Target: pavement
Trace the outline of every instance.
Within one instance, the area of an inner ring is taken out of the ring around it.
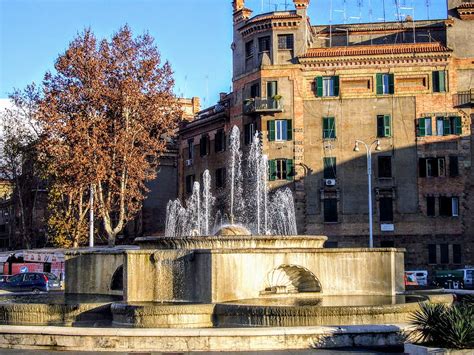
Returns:
[[[403,354],[403,351],[400,352],[401,349],[385,349],[385,351],[380,350],[380,351],[368,349],[339,349],[337,350],[289,350],[275,351],[231,352],[98,352],[82,352],[70,351],[66,354],[77,355],[94,355],[98,354],[129,355],[174,355],[197,354],[201,355],[210,354],[241,355],[257,355],[261,354],[282,355],[307,355],[311,354],[320,355],[327,355],[331,354],[340,355],[358,355],[362,354],[367,355],[392,354]],[[17,355],[59,355],[65,351],[52,351],[30,350],[0,349],[0,354]]]

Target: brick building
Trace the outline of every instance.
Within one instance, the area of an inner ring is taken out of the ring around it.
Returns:
[[[269,158],[271,187],[290,186],[294,192],[299,232],[305,234],[321,234],[329,237],[326,247],[368,246],[367,154],[361,142],[358,152],[354,151],[355,141],[360,140],[369,144],[378,140],[380,150],[372,149],[372,194],[375,246],[406,247],[406,268],[452,268],[474,263],[473,190],[473,125],[474,47],[470,38],[474,28],[474,3],[448,0],[449,19],[376,23],[312,26],[306,13],[310,0],[293,0],[296,9],[252,16],[252,11],[241,1],[234,1],[233,26],[233,93],[222,96],[219,104],[205,111],[179,131],[179,195],[184,198],[191,190],[192,182],[199,179],[204,169],[210,169],[217,193],[225,193],[226,136],[234,124],[241,128],[244,151],[248,146],[249,138],[255,130],[262,132],[263,149]]]

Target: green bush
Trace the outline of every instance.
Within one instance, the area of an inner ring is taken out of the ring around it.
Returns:
[[[415,342],[440,347],[461,349],[474,347],[474,307],[468,302],[456,305],[448,306],[442,304],[424,303],[420,303],[420,309],[413,314],[412,319],[412,323],[416,328],[412,335],[414,338]]]

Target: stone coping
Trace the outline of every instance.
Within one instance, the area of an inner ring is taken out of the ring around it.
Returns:
[[[257,327],[235,328],[103,328],[81,327],[36,326],[0,325],[0,334],[28,334],[90,336],[128,336],[139,337],[162,336],[185,336],[190,337],[213,336],[262,336],[285,335],[314,334],[340,334],[349,333],[353,334],[376,333],[388,333],[409,330],[411,325],[402,323],[402,324],[360,325],[338,326],[316,326],[294,327]]]
[[[377,253],[385,252],[384,253],[390,252],[393,253],[406,252],[406,248],[331,248],[261,248],[249,249],[251,248],[243,249],[222,249],[218,248],[214,249],[180,249],[199,254],[232,254],[249,253],[253,254],[266,253],[287,253],[291,252],[296,253],[358,253],[364,252]],[[156,251],[174,251],[177,249],[156,249],[125,250],[124,253],[134,255],[147,255],[152,254]]]

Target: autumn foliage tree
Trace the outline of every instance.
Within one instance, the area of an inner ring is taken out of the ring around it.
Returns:
[[[78,224],[71,230],[74,247],[80,244],[86,234],[87,213],[89,209],[89,194],[93,186],[97,210],[108,238],[109,245],[114,245],[117,236],[140,209],[146,192],[145,182],[155,177],[155,166],[157,160],[166,148],[166,138],[174,133],[180,114],[180,109],[173,91],[172,71],[169,63],[161,63],[160,55],[151,37],[147,34],[134,38],[130,29],[125,25],[109,41],[103,40],[99,42],[91,31],[87,30],[72,41],[64,54],[60,55],[55,64],[56,73],[46,73],[44,84],[44,96],[40,101],[38,119],[44,129],[41,146],[55,196],[51,206],[59,211],[55,222],[61,224],[71,218]]]

